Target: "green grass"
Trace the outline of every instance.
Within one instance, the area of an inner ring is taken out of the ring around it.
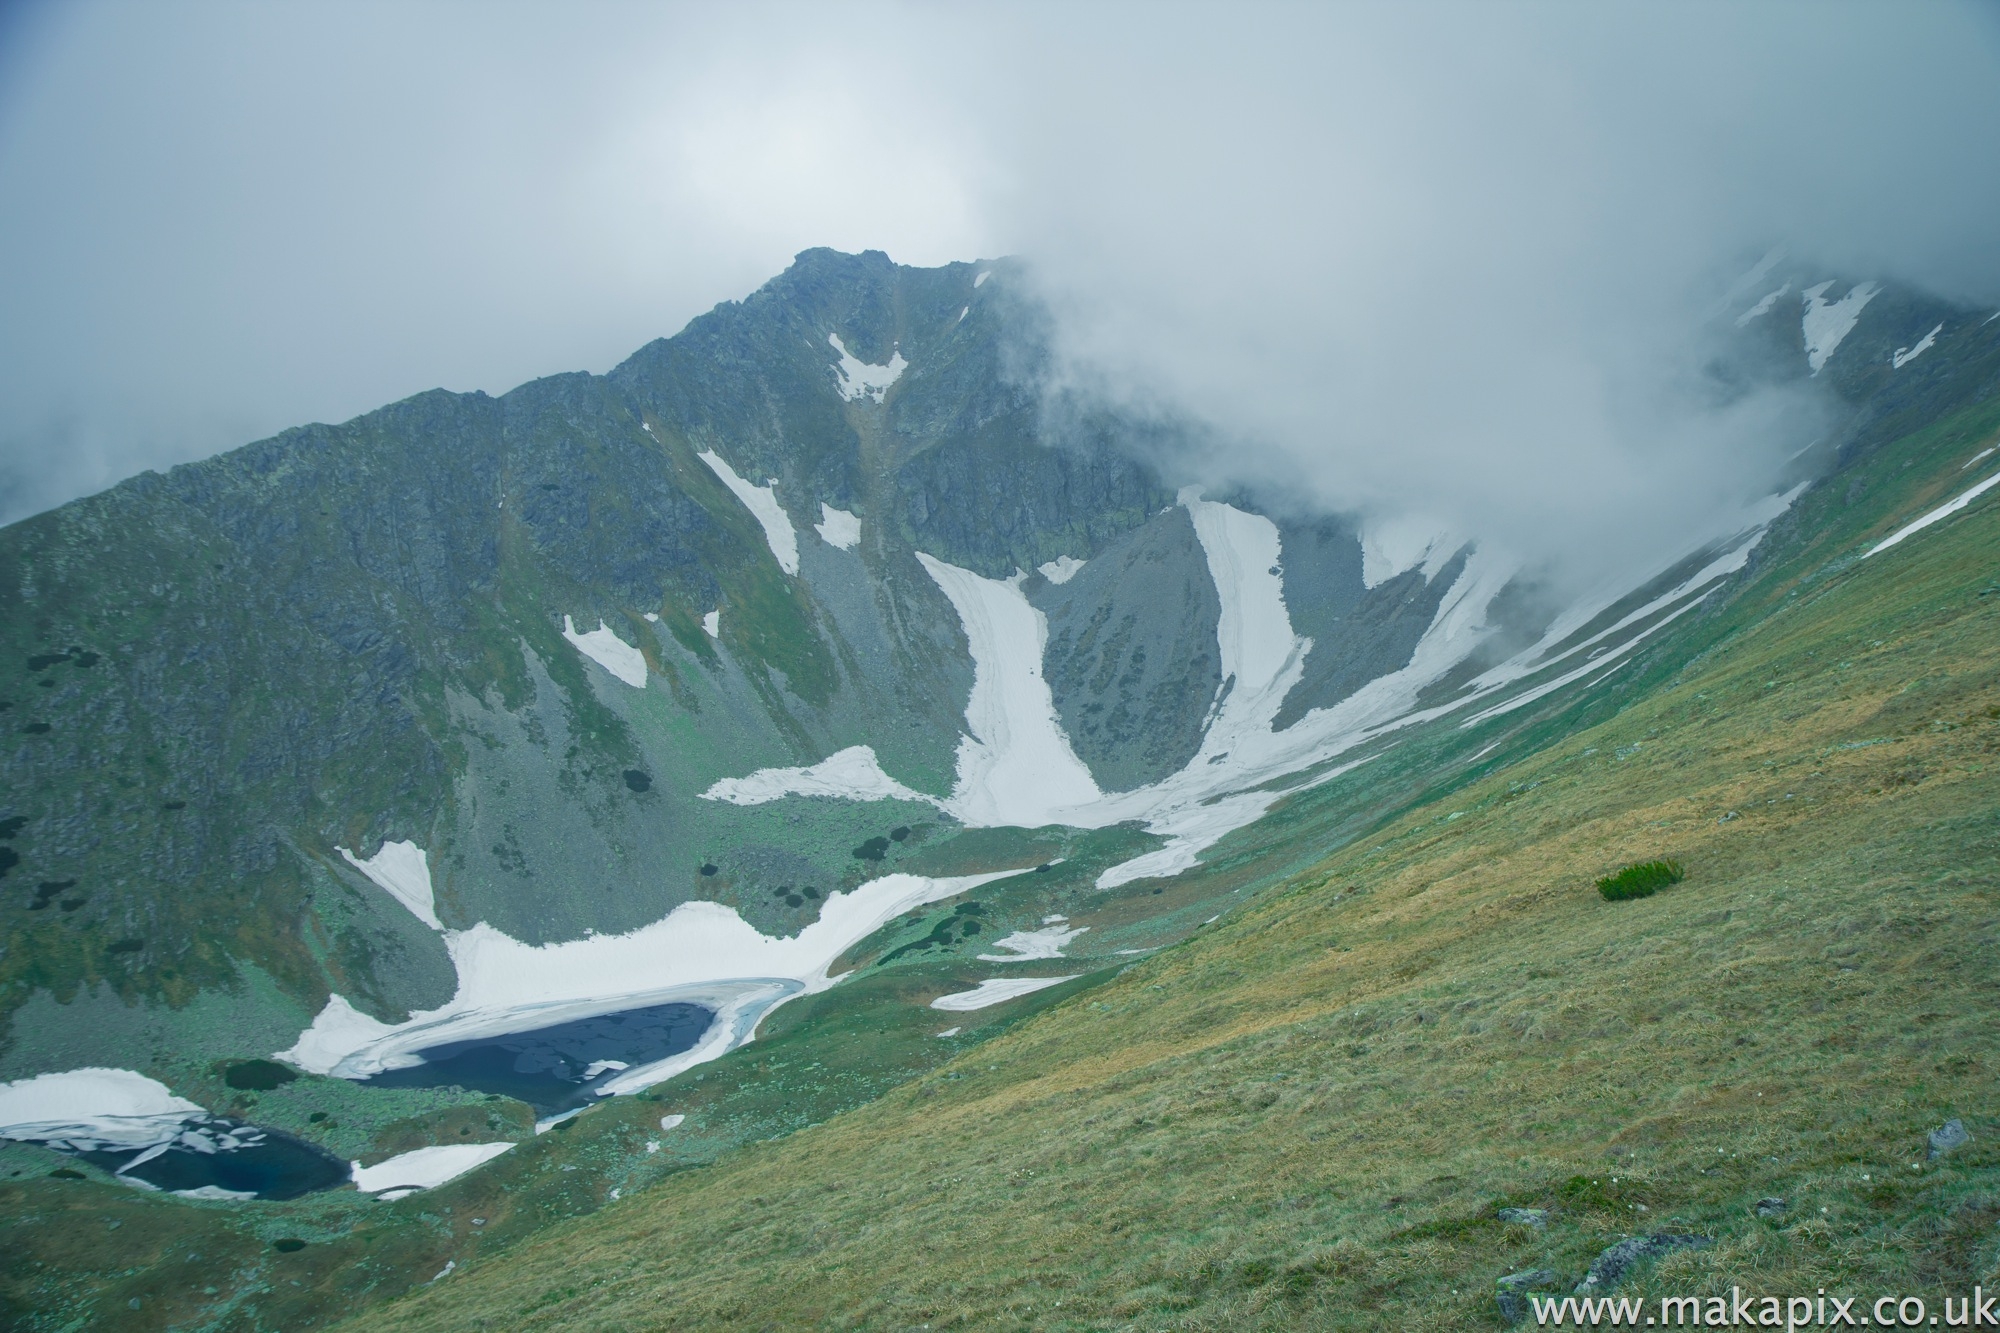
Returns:
[[[1599,893],[1607,901],[1620,901],[1648,897],[1662,889],[1681,882],[1686,876],[1685,868],[1677,861],[1666,859],[1631,864],[1613,874],[1596,880]]]
[[[1714,1246],[1670,1255],[1626,1284],[1632,1294],[1808,1291],[1941,1294],[1992,1279],[2000,1178],[2000,1032],[1990,1000],[1991,923],[2000,904],[2000,609],[1981,597],[2000,524],[1986,505],[1878,559],[1830,570],[1817,549],[1766,575],[1767,609],[1702,626],[1708,649],[1693,666],[1667,666],[1588,730],[1523,750],[1298,868],[1285,839],[1247,831],[1174,893],[1265,893],[1243,911],[813,1131],[737,1149],[354,1321],[355,1329],[505,1327],[532,1306],[535,1328],[1367,1329],[1488,1327],[1500,1274],[1547,1266],[1571,1283],[1620,1235],[1661,1229],[1709,1235]],[[1608,904],[1592,882],[1635,843],[1702,871],[1671,894]],[[1974,1143],[1934,1163],[1924,1159],[1925,1130],[1960,1115]],[[1546,1230],[1496,1221],[1503,1203],[1550,1209]],[[1780,1218],[1755,1215],[1764,1196],[1788,1200]]]

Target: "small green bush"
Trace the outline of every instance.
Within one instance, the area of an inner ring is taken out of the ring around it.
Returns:
[[[1632,864],[1607,877],[1597,880],[1597,888],[1607,902],[1648,897],[1660,889],[1682,881],[1687,873],[1679,861],[1664,859]]]

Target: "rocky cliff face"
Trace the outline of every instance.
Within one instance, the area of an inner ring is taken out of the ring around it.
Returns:
[[[895,824],[948,840],[957,824],[921,798],[862,803],[803,796],[756,807],[703,798],[715,782],[866,746],[913,797],[948,798],[976,677],[965,626],[918,554],[1018,586],[1047,621],[1042,669],[1057,720],[1099,789],[1119,793],[1163,781],[1193,760],[1226,684],[1217,586],[1200,541],[1134,422],[1048,413],[1037,390],[1038,320],[1007,263],[916,269],[821,249],[763,288],[642,349],[607,375],[558,374],[498,396],[427,393],[337,426],[309,425],[208,461],[137,479],[0,531],[0,1009],[90,986],[177,1004],[259,967],[307,1011],[336,990],[385,1019],[441,1001],[453,982],[443,943],[349,863],[396,839],[428,848],[440,920],[459,929],[483,920],[529,943],[632,929],[696,897],[729,904],[764,931],[792,933],[812,919],[820,891],[895,867],[852,851]],[[1274,720],[1281,731],[1407,663],[1467,562],[1466,551],[1368,578],[1361,533],[1343,520],[1278,518],[1279,573],[1291,633],[1311,644]],[[1893,291],[1866,305],[1823,373],[1850,405],[1840,437],[1850,454],[1923,412],[1992,393],[2000,326]],[[1742,327],[1741,377],[1810,377],[1809,301],[1795,290]],[[1553,612],[1516,589],[1493,605],[1518,611],[1513,644],[1532,639]],[[1936,322],[1938,348],[1893,365]]]

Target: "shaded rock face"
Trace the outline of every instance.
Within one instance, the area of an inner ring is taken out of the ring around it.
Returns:
[[[722,898],[768,929],[798,928],[773,895],[786,883],[834,884],[880,813],[844,803],[782,815],[699,800],[713,780],[870,743],[891,773],[926,792],[947,793],[973,672],[953,610],[913,557],[918,549],[993,576],[1066,554],[1087,558],[1141,526],[1173,497],[1115,422],[1049,424],[1033,384],[1038,322],[1011,293],[1005,265],[901,269],[882,255],[811,251],[761,290],[645,347],[607,375],[557,374],[498,396],[428,392],[342,424],[307,426],[162,475],[149,474],[0,531],[0,891],[1,926],[22,931],[0,964],[0,1017],[40,989],[61,999],[100,982],[122,997],[181,1000],[238,984],[238,962],[252,962],[309,1011],[334,990],[384,1019],[442,1002],[453,984],[443,942],[338,857],[404,838],[428,849],[440,916],[453,927],[482,920],[534,942],[654,922],[688,897]],[[800,538],[799,575],[780,569],[757,520],[698,456],[710,449],[775,496]],[[612,680],[561,636],[566,615],[582,630],[602,625],[646,659],[645,690]],[[842,397],[831,334],[863,362],[908,364],[881,401]],[[814,533],[824,503],[860,516],[860,547],[842,551]],[[739,851],[778,844],[790,849],[782,866]],[[1213,654],[1213,593],[1198,640]]]
[[[1041,583],[1030,596],[1050,621],[1043,671],[1072,746],[1104,790],[1127,790],[1166,778],[1193,758],[1201,743],[1203,721],[1222,683],[1216,633],[1221,605],[1188,512],[1176,505],[1107,547],[1064,584]]]
[[[1348,525],[1335,517],[1310,520],[1280,520],[1279,527],[1287,604],[1295,633],[1313,640],[1300,681],[1287,696],[1274,722],[1282,730],[1315,708],[1331,707],[1375,678],[1407,665],[1442,600],[1463,569],[1463,558],[1454,559],[1428,581],[1420,569],[1408,570],[1369,589],[1363,585],[1361,543]]]

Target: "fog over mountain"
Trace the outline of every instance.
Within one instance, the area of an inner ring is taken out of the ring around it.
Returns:
[[[0,161],[0,520],[17,519],[141,470],[210,454],[307,419],[338,420],[432,385],[494,391],[563,368],[605,369],[641,343],[762,282],[807,246],[884,250],[902,264],[1019,254],[1055,313],[1064,385],[1208,422],[1214,449],[1179,466],[1216,486],[1250,484],[1387,522],[1447,528],[1576,571],[1617,550],[1642,565],[1769,486],[1816,427],[1810,395],[1725,397],[1703,380],[1704,338],[1731,283],[1776,244],[1837,278],[1896,277],[1956,300],[2000,302],[1989,234],[2000,200],[2000,18],[1977,6],[1366,7],[982,6],[736,7],[720,19],[690,7],[78,5],[25,9],[0,31]]]

